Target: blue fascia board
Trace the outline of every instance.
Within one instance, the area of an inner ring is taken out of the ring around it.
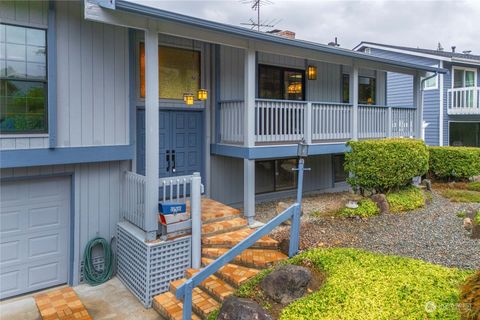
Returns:
[[[38,166],[66,164],[87,163],[126,160],[132,160],[134,155],[134,148],[130,145],[120,145],[116,146],[102,146],[80,147],[64,147],[52,149],[45,148],[39,149],[5,150],[1,152],[0,161],[0,168],[12,168]]]
[[[373,56],[350,50],[307,41],[290,39],[252,30],[245,28],[198,18],[155,8],[124,0],[116,0],[114,9],[165,20],[202,28],[218,32],[225,33],[245,38],[263,41],[305,49],[357,59],[388,64],[409,69],[420,70],[437,73],[447,73],[445,69],[403,62]]]
[[[252,160],[263,159],[271,159],[278,158],[295,157],[297,154],[297,145],[267,146],[258,146],[250,148],[239,146],[219,144],[211,144],[211,153],[215,155],[219,155]],[[336,143],[332,144],[313,144],[309,146],[309,155],[315,155],[330,154],[343,153],[349,150],[348,146],[344,143]]]

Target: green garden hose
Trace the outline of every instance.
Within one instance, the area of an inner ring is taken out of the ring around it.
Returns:
[[[110,244],[105,239],[100,237],[96,237],[88,242],[85,248],[84,255],[84,280],[91,285],[95,286],[103,283],[110,279],[112,275],[113,271],[113,259],[114,259]],[[97,270],[94,266],[92,256],[92,252],[93,248],[98,245],[103,246],[104,266],[103,270]]]

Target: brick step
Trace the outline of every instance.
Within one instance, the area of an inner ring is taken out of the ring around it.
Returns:
[[[232,286],[237,288],[244,283],[250,279],[258,274],[259,270],[238,265],[234,264],[228,264],[216,271],[216,276],[223,280]],[[215,260],[207,258],[202,258],[202,263],[205,267],[210,264]]]
[[[231,248],[252,234],[256,230],[246,227],[241,229],[224,233],[202,237],[202,247],[219,248]],[[254,244],[251,248],[270,249],[278,249],[279,242],[273,239],[268,236],[264,236]]]
[[[220,303],[214,298],[210,296],[209,292],[198,287],[193,289],[192,296],[192,308],[195,313],[203,319],[206,319],[210,313],[220,307]],[[169,293],[178,301],[175,297],[176,291],[179,286],[186,281],[186,277],[181,279],[177,280],[170,283],[170,289]],[[153,298],[156,299],[157,297]]]
[[[176,299],[175,295],[170,292],[165,292],[165,293],[155,296],[153,300],[153,308],[164,318],[168,320],[182,320],[183,304],[180,300]],[[192,312],[192,320],[201,320],[201,317]]]
[[[214,275],[212,275],[201,283],[199,287],[207,292],[219,302],[223,302],[225,298],[226,298],[234,293],[235,289],[230,285],[221,279]],[[190,278],[200,270],[197,269],[186,269],[186,278]]]
[[[209,223],[219,221],[227,220],[241,216],[239,210],[226,205],[211,199],[206,198],[202,198],[201,204],[202,216],[202,222],[206,224]]]
[[[282,253],[276,250],[262,249],[246,249],[238,256],[233,259],[232,263],[241,265],[247,267],[261,269],[272,266],[276,263],[287,259],[288,257]],[[202,257],[215,259],[219,257],[229,250],[226,248],[207,248],[203,247],[202,250]]]
[[[207,223],[202,224],[202,235],[205,236],[215,235],[221,233],[229,232],[237,230],[245,227],[249,223],[245,219],[238,217],[233,216],[226,220],[218,221]]]

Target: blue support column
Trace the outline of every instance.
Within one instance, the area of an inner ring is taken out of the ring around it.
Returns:
[[[303,186],[304,164],[304,159],[300,157],[299,161],[298,172],[297,199],[297,206],[294,213],[292,218],[292,222],[290,232],[289,257],[292,257],[298,253],[299,249],[300,224],[301,207],[302,201]]]

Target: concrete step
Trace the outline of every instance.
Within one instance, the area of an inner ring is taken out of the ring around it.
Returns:
[[[223,302],[225,298],[226,298],[234,293],[235,289],[230,285],[221,279],[214,275],[212,275],[201,283],[199,287],[207,292],[219,302]],[[190,278],[200,270],[197,269],[186,269],[186,278]]]
[[[228,264],[221,268],[217,271],[216,275],[223,280],[234,287],[238,287],[250,279],[258,274],[259,270],[238,265],[234,264]],[[213,262],[213,259],[206,258],[202,258],[202,265],[206,266]]]
[[[276,263],[287,259],[288,257],[282,253],[276,250],[264,249],[246,249],[238,256],[233,259],[233,264],[238,264],[246,267],[253,268],[261,269],[272,266]],[[208,248],[204,247],[202,250],[202,257],[208,258],[215,259],[226,253],[229,249],[225,248]]]
[[[233,231],[207,236],[202,236],[202,247],[219,248],[231,248],[252,234],[256,230],[246,227],[241,229]],[[250,248],[273,249],[278,249],[278,241],[273,239],[268,236],[264,236]]]
[[[218,221],[207,223],[202,224],[202,236],[207,236],[214,235],[237,230],[243,228],[248,225],[247,220],[242,218],[234,216],[229,219],[221,221]]]
[[[175,295],[170,292],[166,292],[153,298],[153,308],[164,318],[168,320],[182,320],[183,304],[180,300],[176,299]],[[192,312],[192,320],[201,320],[201,317]]]

